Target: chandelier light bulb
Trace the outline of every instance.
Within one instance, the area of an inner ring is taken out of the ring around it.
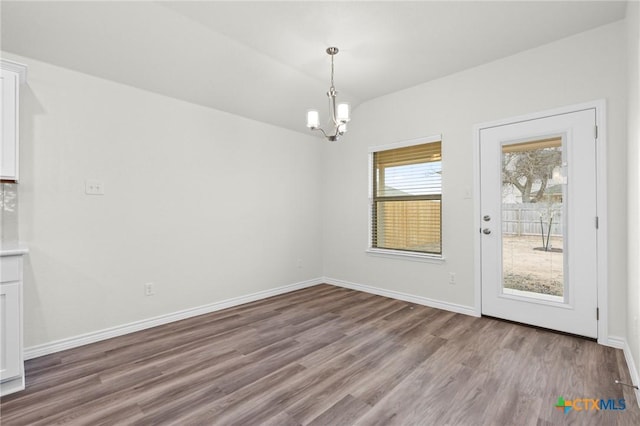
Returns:
[[[349,111],[350,108],[348,103],[339,103],[337,109],[337,121],[345,123],[349,121],[350,120]]]
[[[319,127],[319,112],[315,110],[309,110],[307,113],[307,127],[311,129],[314,129]]]

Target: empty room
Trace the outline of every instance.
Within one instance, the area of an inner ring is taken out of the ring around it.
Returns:
[[[1,48],[0,319],[0,424],[23,425],[639,425],[640,417],[640,1],[12,1],[0,1]]]

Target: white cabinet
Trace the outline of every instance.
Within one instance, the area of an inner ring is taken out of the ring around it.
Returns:
[[[22,256],[27,250],[15,250],[7,253],[0,253],[0,395],[4,395],[24,389],[25,385],[22,334]]]
[[[0,377],[2,381],[16,377],[21,374],[20,361],[20,344],[19,327],[15,326],[20,322],[20,283],[0,284],[0,333],[1,337],[0,362]]]
[[[0,60],[0,96],[1,100],[0,113],[1,142],[0,159],[0,181],[5,182],[17,182],[19,177],[19,92],[20,84],[26,81],[26,66],[10,61],[4,60]]]

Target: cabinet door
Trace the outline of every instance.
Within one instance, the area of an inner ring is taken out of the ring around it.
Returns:
[[[21,375],[20,320],[20,302],[19,283],[0,284],[0,381],[2,381]]]
[[[0,126],[2,135],[0,158],[0,179],[14,181],[18,181],[18,132],[17,123],[18,103],[18,94],[19,75],[13,71],[1,70],[0,74],[1,86]]]

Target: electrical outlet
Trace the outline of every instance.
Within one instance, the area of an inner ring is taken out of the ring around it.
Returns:
[[[150,296],[155,295],[155,287],[154,283],[146,283],[144,286],[145,297],[146,296]]]
[[[454,272],[450,272],[449,275],[449,284],[451,285],[455,285],[456,281],[456,274]]]
[[[104,185],[102,181],[94,180],[86,180],[85,183],[85,193],[88,195],[104,195]]]

